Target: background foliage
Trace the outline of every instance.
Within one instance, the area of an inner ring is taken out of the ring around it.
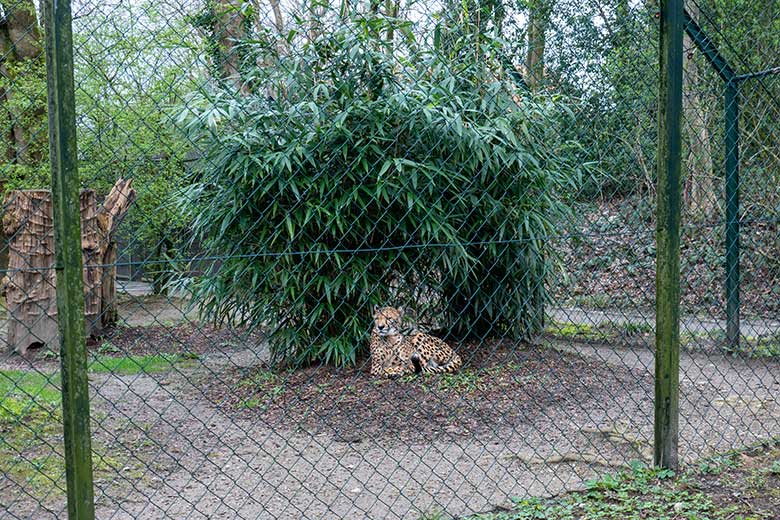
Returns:
[[[84,186],[105,194],[117,177],[134,177],[139,199],[118,232],[122,252],[132,251],[146,263],[146,277],[161,291],[173,269],[190,266],[199,295],[209,302],[205,312],[215,318],[237,317],[262,327],[279,318],[277,338],[304,322],[305,336],[280,339],[278,353],[295,351],[303,359],[349,360],[368,322],[364,305],[404,297],[430,325],[460,337],[506,327],[521,337],[538,327],[545,290],[540,283],[558,254],[571,254],[541,240],[552,229],[578,235],[592,227],[586,220],[604,204],[629,208],[626,218],[652,220],[656,102],[657,2],[548,0],[499,1],[375,2],[208,0],[183,6],[172,0],[133,2],[75,2],[77,103],[81,174]],[[5,137],[0,150],[0,197],[12,189],[48,185],[42,32],[34,1],[1,4],[0,122]],[[717,227],[722,217],[722,83],[691,42],[685,39],[685,204],[690,223]],[[780,80],[755,80],[743,92],[743,215],[748,221],[769,215],[767,231],[776,232],[779,196],[776,114]],[[770,67],[780,47],[778,5],[743,1],[701,0],[685,4],[739,73]],[[744,279],[778,278],[776,235],[756,233],[745,257],[758,270]],[[357,248],[366,236],[374,249],[391,245],[397,250],[362,254],[348,262],[345,255],[288,257],[292,250]],[[239,252],[244,257],[201,269],[178,260],[204,252],[217,259]],[[720,267],[724,258],[717,238],[705,244],[701,262]],[[327,313],[340,316],[345,328],[324,330],[321,321]],[[292,294],[275,294],[289,276],[299,276]],[[352,298],[319,308],[327,292]],[[585,263],[609,266],[623,259],[593,257]],[[248,258],[272,259],[287,268],[272,269]],[[336,180],[343,173],[345,200],[338,200]],[[562,211],[574,207],[576,219],[560,218]],[[308,342],[317,348],[302,355],[297,349]],[[620,229],[622,216],[603,225]],[[412,247],[423,243],[439,244],[435,250]],[[403,199],[423,192],[418,204]],[[309,280],[317,290],[304,297]],[[420,286],[426,297],[409,291]]]
[[[581,167],[573,160],[579,150],[575,143],[561,140],[561,128],[573,116],[563,104],[541,96],[534,99],[500,76],[493,43],[459,35],[449,42],[452,58],[420,48],[410,34],[405,41],[400,65],[374,35],[405,27],[380,16],[345,21],[342,26],[308,43],[274,67],[247,71],[265,89],[238,97],[222,89],[189,99],[181,118],[206,154],[184,205],[192,214],[196,240],[224,255],[219,270],[194,282],[194,298],[211,319],[270,324],[272,351],[278,360],[306,362],[318,359],[341,364],[354,362],[358,345],[371,328],[371,306],[392,303],[411,307],[414,301],[397,301],[421,286],[431,290],[432,315],[440,314],[440,326],[453,335],[479,337],[500,332],[524,338],[541,329],[544,280],[552,261],[544,239],[566,208],[565,196],[576,191]]]

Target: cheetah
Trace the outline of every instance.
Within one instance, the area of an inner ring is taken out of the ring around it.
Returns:
[[[372,330],[370,343],[371,365],[370,374],[377,376],[395,377],[420,372],[429,374],[456,372],[462,364],[461,357],[441,339],[412,329],[402,328],[402,314],[398,309],[391,307],[384,307],[374,310],[374,326]]]

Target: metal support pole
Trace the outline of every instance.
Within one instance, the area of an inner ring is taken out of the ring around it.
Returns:
[[[73,70],[72,22],[70,0],[44,0],[43,5],[45,20],[50,155],[52,175],[52,193],[55,243],[57,304],[61,349],[62,395],[65,457],[68,503],[68,517],[72,520],[94,520],[94,497],[91,452],[89,400],[87,374],[80,213],[79,182],[77,168],[75,105]]]
[[[740,248],[739,239],[740,227],[739,204],[739,82],[731,81],[726,86],[725,95],[726,172],[725,192],[726,196],[726,228],[725,232],[726,240],[726,306],[727,324],[726,328],[727,346],[733,350],[738,350],[740,339]]]
[[[656,235],[657,239],[656,302],[655,412],[654,435],[654,465],[677,470],[678,464],[679,364],[680,245],[682,84],[683,62],[683,0],[661,0],[659,112],[658,121],[657,193]]]

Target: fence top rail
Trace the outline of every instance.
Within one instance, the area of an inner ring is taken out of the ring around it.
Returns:
[[[780,66],[770,68],[757,72],[742,74],[737,76],[732,79],[735,81],[742,81],[750,79],[761,78],[772,75],[776,75],[780,74]]]

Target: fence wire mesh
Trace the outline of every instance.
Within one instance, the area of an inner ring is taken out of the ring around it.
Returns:
[[[404,1],[73,0],[72,5],[78,143],[95,498],[98,518],[450,518],[516,507],[519,499],[559,495],[603,474],[653,462],[656,153],[657,147],[659,6],[634,0]],[[776,3],[699,0],[685,5],[703,40],[688,33],[684,42],[682,292],[680,375],[680,455],[683,465],[778,437],[780,267],[778,235],[780,82]],[[2,122],[0,270],[4,299],[0,301],[0,518],[60,518],[66,511],[43,36],[37,2],[0,2],[0,111]],[[728,187],[728,177],[729,134],[736,137],[738,179]],[[727,297],[738,311],[738,342],[727,335]],[[739,117],[729,120],[725,91],[738,84]],[[741,79],[728,83],[712,60],[712,48]],[[738,292],[725,289],[731,272]]]

